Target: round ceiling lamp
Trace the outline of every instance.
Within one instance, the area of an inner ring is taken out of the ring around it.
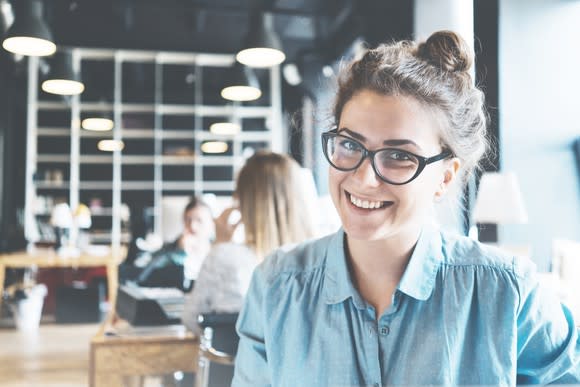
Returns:
[[[51,67],[48,78],[41,85],[42,90],[48,93],[60,95],[77,95],[82,93],[85,87],[80,78],[79,72],[74,70],[72,53],[68,52],[57,52],[53,58],[51,63]]]
[[[111,131],[114,127],[114,121],[108,118],[102,117],[90,117],[82,120],[81,125],[83,129],[93,131]]]
[[[201,144],[201,149],[204,153],[211,154],[225,153],[228,149],[228,145],[226,142],[220,141],[207,141]]]
[[[124,145],[123,141],[118,140],[106,139],[105,140],[101,140],[97,143],[97,147],[99,150],[109,152],[120,151],[124,149]]]
[[[235,135],[241,131],[241,127],[239,124],[230,122],[217,122],[210,125],[209,129],[211,133],[218,135]]]
[[[53,40],[52,34],[42,17],[42,2],[39,0],[21,0],[13,3],[15,6],[15,20],[6,33],[5,38],[2,44],[3,48],[12,53],[27,56],[48,56],[54,54],[56,50],[56,46]]]
[[[257,13],[250,21],[250,30],[246,42],[245,48],[239,51],[236,56],[237,61],[247,66],[261,68],[271,67],[282,63],[286,57],[282,49],[282,45],[279,37],[272,25],[272,14]]]
[[[237,62],[236,62],[232,70],[230,81],[227,83],[230,85],[222,89],[221,96],[225,99],[233,101],[250,101],[255,100],[261,97],[262,93],[259,86],[259,83],[255,74],[252,69]]]

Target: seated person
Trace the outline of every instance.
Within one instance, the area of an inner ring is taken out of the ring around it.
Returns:
[[[294,244],[314,236],[314,228],[309,217],[303,214],[304,203],[313,199],[305,197],[306,190],[301,186],[300,165],[289,156],[270,152],[258,152],[249,158],[237,177],[234,199],[240,204],[238,208],[228,208],[215,220],[216,240],[202,266],[194,289],[186,298],[183,322],[188,328],[199,334],[197,319],[199,314],[212,312],[225,313],[234,313],[240,310],[255,266],[271,251],[286,244]],[[232,239],[235,229],[243,223],[245,238],[245,244],[232,243]],[[238,209],[240,213],[240,219],[233,222],[229,217]]]
[[[193,197],[184,210],[183,216],[184,230],[177,240],[164,246],[154,254],[151,260],[136,279],[138,286],[153,287],[174,287],[186,291],[190,290],[199,272],[201,266],[210,249],[214,228],[213,218],[209,206],[197,197]]]

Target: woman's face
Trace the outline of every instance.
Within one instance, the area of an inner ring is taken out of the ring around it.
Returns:
[[[214,222],[210,210],[206,207],[202,205],[199,205],[188,210],[184,215],[184,234],[191,237],[195,237],[201,240],[210,240],[213,234]]]
[[[456,159],[440,161],[427,165],[418,177],[405,185],[392,185],[382,181],[375,173],[368,157],[358,168],[352,171],[340,171],[330,165],[329,178],[330,192],[346,233],[351,238],[363,240],[375,240],[416,235],[427,218],[432,215],[433,201],[441,195],[454,177],[460,163]],[[344,105],[338,127],[338,132],[342,135],[350,137],[360,142],[369,150],[374,150],[387,147],[405,150],[424,157],[432,157],[442,152],[436,120],[433,115],[412,98],[406,97],[385,96],[368,90],[364,90],[357,93]]]

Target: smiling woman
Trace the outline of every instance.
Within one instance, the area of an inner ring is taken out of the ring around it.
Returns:
[[[423,43],[404,41],[376,47],[345,68],[339,82],[335,108],[336,128],[322,135],[323,150],[329,163],[329,190],[342,223],[342,229],[330,236],[301,245],[288,252],[279,251],[268,257],[255,271],[237,326],[240,340],[233,383],[234,387],[277,385],[340,386],[427,385],[515,385],[519,383],[580,383],[580,343],[572,314],[552,294],[539,287],[534,264],[458,235],[446,233],[434,226],[434,204],[474,170],[487,147],[483,93],[474,86],[469,72],[474,56],[462,38],[450,31],[439,31]]]

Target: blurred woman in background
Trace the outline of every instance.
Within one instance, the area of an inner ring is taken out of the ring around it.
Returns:
[[[260,151],[248,159],[238,175],[234,195],[235,206],[225,209],[215,221],[216,236],[214,244],[199,273],[194,289],[188,296],[183,317],[184,324],[195,332],[199,332],[197,318],[199,314],[211,312],[234,313],[240,310],[255,266],[269,253],[282,246],[298,243],[314,236],[314,228],[310,216],[302,211],[306,202],[315,199],[306,197],[306,190],[302,185],[302,176],[299,164],[289,156],[272,152]],[[234,233],[242,224],[245,237],[245,244],[231,242]],[[232,219],[238,210],[240,219]]]

